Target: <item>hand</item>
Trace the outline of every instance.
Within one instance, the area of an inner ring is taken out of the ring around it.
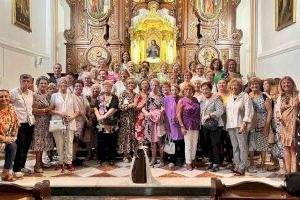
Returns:
[[[152,115],[148,112],[143,115],[148,118],[149,117]]]
[[[182,135],[186,135],[187,133],[187,131],[185,127],[181,127],[181,129]]]
[[[68,117],[68,114],[65,112],[61,112],[60,115],[61,117],[66,118]]]
[[[212,117],[209,115],[205,115],[203,118],[203,120],[204,122]]]
[[[246,123],[245,122],[241,122],[243,123],[241,124],[239,132],[242,133],[246,133]]]
[[[9,144],[13,143],[14,141],[15,143],[15,138],[13,137],[6,137],[5,141],[4,142],[4,143]]]
[[[97,120],[99,123],[103,123],[104,118],[105,119],[103,115],[99,117],[98,116]]]

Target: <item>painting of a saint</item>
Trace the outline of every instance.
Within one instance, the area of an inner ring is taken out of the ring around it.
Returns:
[[[146,51],[147,51],[147,57],[150,58],[156,58],[160,57],[160,47],[157,45],[156,40],[151,40],[150,46],[148,47]]]
[[[220,13],[222,6],[222,0],[195,0],[197,13],[198,13],[203,20],[213,20],[217,18]]]
[[[110,9],[110,0],[86,0],[86,6],[87,12],[89,15],[91,17],[95,19],[100,19],[107,14],[109,9]]]
[[[31,32],[31,0],[14,0],[13,13],[13,23],[18,26],[30,32]]]
[[[294,23],[295,23],[295,2],[296,4],[295,0],[276,0],[276,29],[277,31],[282,29]]]

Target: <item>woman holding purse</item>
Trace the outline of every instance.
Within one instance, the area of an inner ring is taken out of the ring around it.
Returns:
[[[2,177],[2,181],[7,181],[11,182],[16,180],[16,178],[10,173],[10,169],[12,169],[13,162],[16,154],[17,148],[17,146],[15,142],[17,138],[18,128],[19,127],[18,122],[17,116],[12,105],[10,105],[9,91],[5,90],[0,90],[0,147],[2,147],[1,151],[4,150],[5,152],[5,160],[3,169],[1,177]]]

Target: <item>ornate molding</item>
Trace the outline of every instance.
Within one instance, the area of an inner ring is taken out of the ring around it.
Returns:
[[[240,29],[236,29],[232,32],[231,37],[234,42],[240,42],[243,36],[243,31]]]

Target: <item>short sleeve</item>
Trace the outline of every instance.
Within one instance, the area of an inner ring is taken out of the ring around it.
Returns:
[[[118,109],[118,97],[115,95],[112,96],[111,104],[110,108],[113,108]]]

